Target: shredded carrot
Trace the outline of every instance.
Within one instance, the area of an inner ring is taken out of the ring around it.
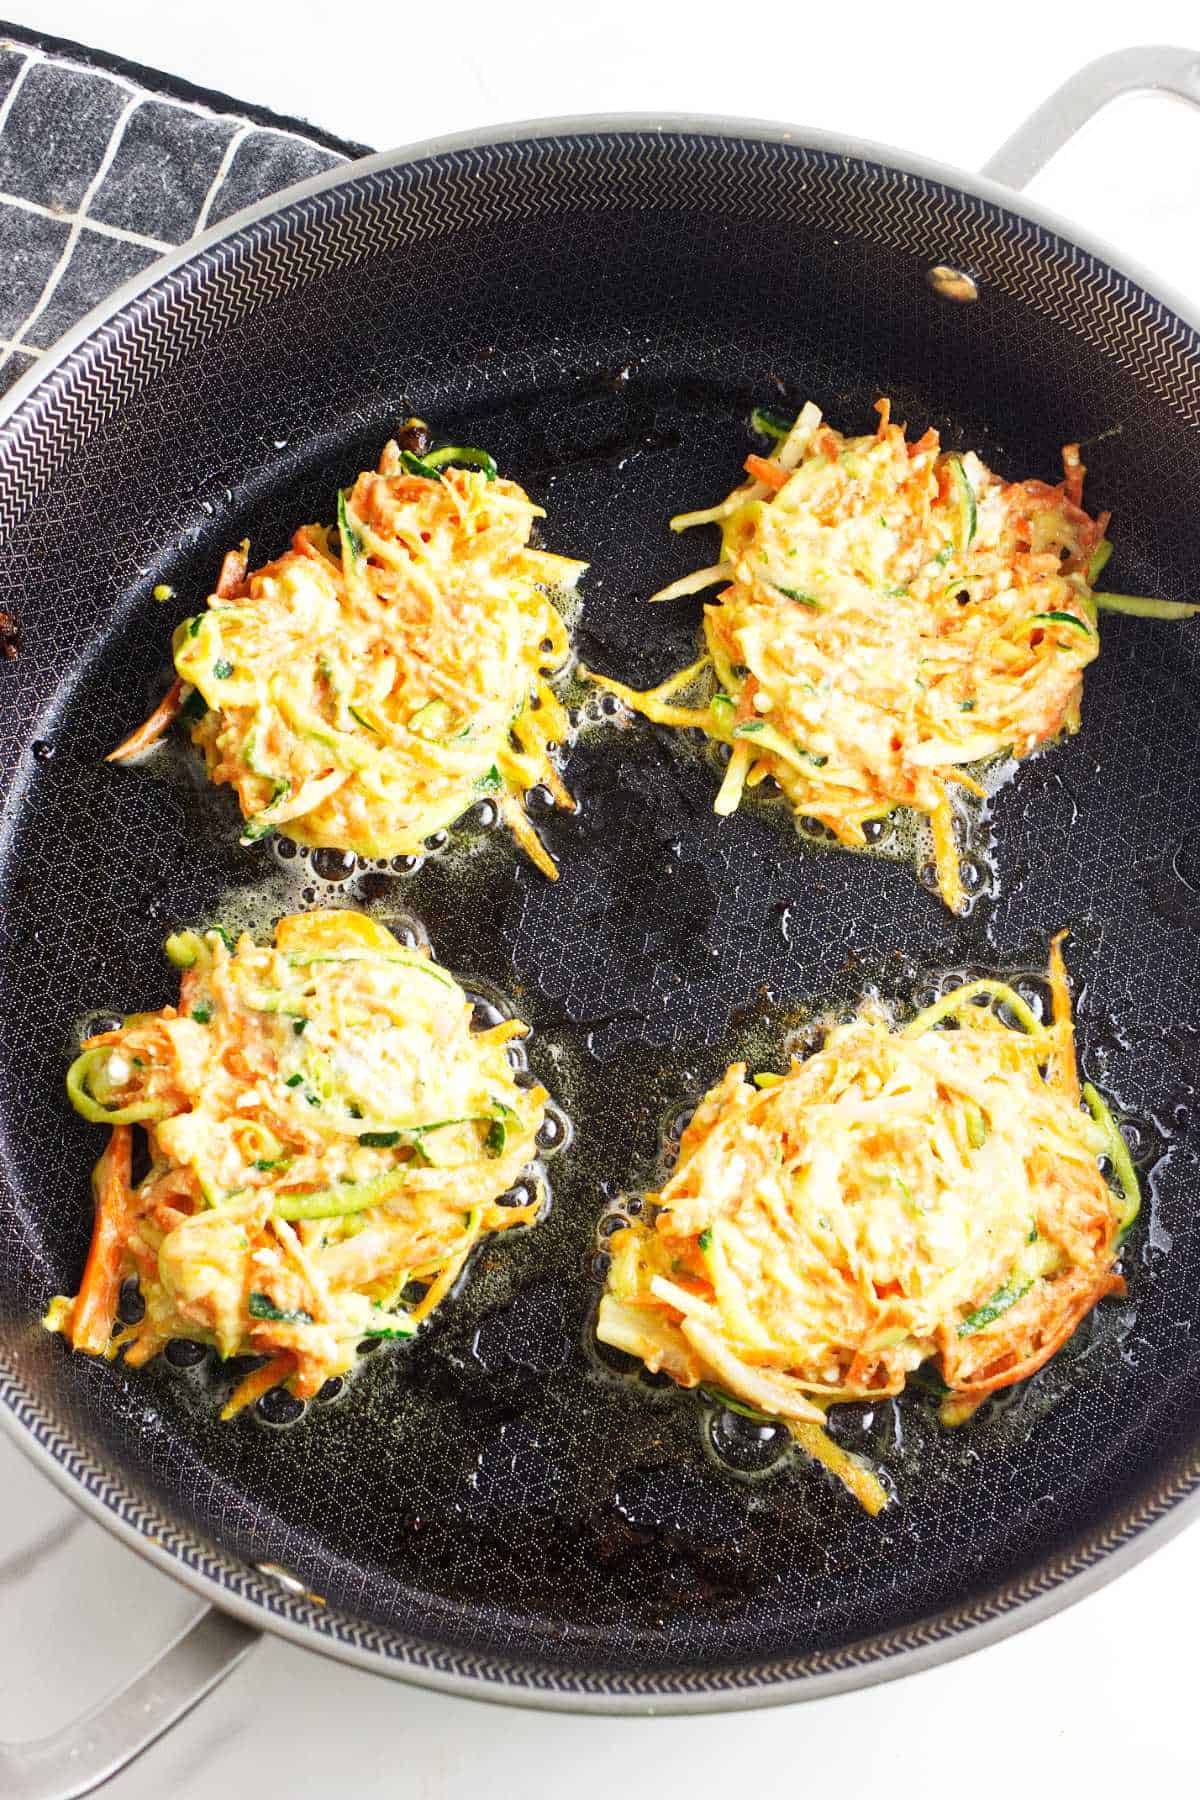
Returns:
[[[550,756],[570,735],[571,719],[549,682],[570,655],[566,622],[547,589],[574,587],[587,564],[537,548],[529,540],[542,510],[479,449],[452,449],[451,460],[407,467],[398,444],[385,445],[378,470],[365,470],[337,496],[336,523],[301,525],[284,555],[251,571],[248,540],[227,552],[208,604],[175,633],[172,652],[178,681],[151,717],[112,756],[120,762],[157,740],[189,691],[198,699],[192,738],[213,781],[236,790],[247,844],[277,830],[310,848],[350,850],[366,856],[416,855],[492,788],[508,785],[515,801],[543,782],[562,809],[574,803]],[[527,829],[517,835],[550,879],[549,859]]]
[[[1053,1018],[1057,1034],[1057,1041],[1053,1070],[1056,1085],[1077,1105],[1081,1098],[1074,1041],[1070,992],[1062,947],[1069,934],[1065,929],[1053,936],[1049,959],[1049,981],[1051,990]]]
[[[145,721],[104,759],[109,762],[127,761],[157,743],[178,715],[182,705],[182,681],[176,678],[158,705]]]
[[[522,1020],[511,1018],[502,1021],[478,1034],[480,1041],[496,1044],[504,1044],[516,1037],[525,1036],[529,1029]]]
[[[980,783],[960,769],[950,769],[945,772],[944,779],[957,785],[978,798],[986,798],[987,792],[986,788]]]
[[[126,1124],[114,1126],[108,1146],[97,1165],[93,1178],[95,1209],[92,1238],[80,1288],[71,1317],[68,1336],[75,1349],[95,1354],[107,1352],[116,1320],[122,1274],[125,1228],[129,1209],[132,1156],[132,1128]]]
[[[215,590],[216,596],[222,599],[239,598],[243,592],[248,565],[249,540],[245,539],[235,548],[230,549],[223,559]]]
[[[770,776],[798,819],[820,819],[847,848],[864,847],[864,822],[904,808],[932,818],[941,896],[957,912],[966,904],[945,792],[949,782],[982,800],[987,790],[970,768],[1005,753],[1019,759],[1077,724],[1083,671],[1100,649],[1090,604],[1093,554],[1102,526],[1081,508],[1083,470],[1075,446],[1065,449],[1063,481],[1003,481],[972,452],[946,451],[932,426],[910,445],[885,396],[872,434],[847,437],[823,423],[817,406],[806,404],[773,456],[751,455],[744,462],[755,487],[738,486],[716,505],[674,516],[673,531],[709,523],[721,528],[720,560],[677,579],[650,597],[658,602],[718,588],[701,622],[707,658],[643,692],[588,674],[649,720],[730,743],[733,724],[748,744],[719,790],[716,810],[725,815]],[[708,711],[664,703],[700,672],[716,687]]]
[[[995,1354],[991,1362],[1002,1366],[991,1368],[978,1377],[954,1385],[954,1395],[966,1398],[982,1399],[1035,1374],[1058,1351],[1100,1299],[1110,1294],[1121,1295],[1125,1288],[1124,1278],[1110,1270],[1093,1280],[1081,1280],[1068,1305],[1054,1323],[1052,1330],[1033,1347],[1023,1354],[1015,1347],[1019,1340],[1004,1332],[994,1344]]]
[[[418,1323],[434,1311],[448,1293],[458,1277],[469,1253],[479,1235],[483,1216],[477,1212],[473,1218],[461,1246],[453,1258],[441,1271],[420,1302],[413,1308],[412,1317]]]
[[[745,459],[744,468],[756,480],[773,491],[777,491],[785,485],[791,473],[778,463],[752,453]]]
[[[142,1325],[131,1328],[124,1359],[126,1366],[134,1368],[143,1366],[162,1350],[169,1340],[157,1332]]]
[[[1073,505],[1079,508],[1082,504],[1083,485],[1086,474],[1086,467],[1081,460],[1079,443],[1070,443],[1063,447],[1062,455],[1065,479],[1064,484],[1066,496]],[[1102,536],[1103,520],[1100,527]]]
[[[529,1029],[518,1017],[475,1031],[475,1005],[449,972],[368,916],[345,908],[324,908],[278,920],[273,944],[259,945],[245,932],[233,946],[219,929],[174,933],[168,948],[181,969],[179,1006],[130,1016],[119,1030],[94,1035],[71,1068],[67,1094],[83,1118],[111,1127],[95,1173],[94,1237],[78,1295],[52,1297],[41,1322],[80,1350],[140,1366],[177,1337],[213,1346],[224,1360],[248,1354],[277,1358],[231,1396],[227,1417],[285,1375],[300,1401],[353,1370],[365,1338],[409,1338],[449,1292],[475,1240],[536,1222],[544,1200],[532,1168],[549,1096],[539,1082],[518,1081],[505,1046]],[[136,1280],[145,1308],[138,1324],[115,1330],[122,1280]],[[132,1186],[132,1121],[137,1120],[150,1139],[145,1174]],[[327,1053],[352,1030],[356,1054],[345,1061]],[[404,1298],[412,1279],[427,1287],[417,1307]],[[510,1191],[528,1177],[529,1196]]]
[[[221,1421],[228,1421],[272,1389],[285,1381],[294,1372],[296,1360],[292,1353],[284,1351],[272,1356],[266,1363],[243,1378],[235,1387],[220,1414]]]
[[[699,1104],[680,1140],[669,1178],[651,1205],[607,1239],[610,1260],[597,1323],[598,1337],[686,1385],[705,1384],[738,1406],[786,1425],[804,1451],[835,1473],[872,1515],[888,1501],[873,1473],[826,1436],[823,1414],[832,1404],[898,1395],[919,1364],[934,1363],[947,1393],[943,1422],[960,1423],[985,1396],[1041,1368],[1100,1299],[1124,1290],[1115,1260],[1136,1206],[1136,1178],[1119,1174],[1124,1149],[1102,1098],[1087,1089],[1087,1108],[1046,1076],[1071,1026],[1059,937],[1052,953],[1055,1023],[1044,1022],[1011,983],[983,975],[945,992],[901,1025],[867,1002],[856,1017],[828,1027],[824,1044],[781,1076],[747,1081],[745,1065],[733,1064]],[[1108,1182],[1103,1156],[1117,1169],[1121,1192]]]

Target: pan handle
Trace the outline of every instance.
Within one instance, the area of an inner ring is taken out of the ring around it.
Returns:
[[[1200,51],[1173,46],[1149,45],[1118,50],[1088,63],[1052,93],[1000,147],[985,164],[980,173],[1014,189],[1022,189],[1095,114],[1114,99],[1134,92],[1158,92],[1200,105]]]
[[[118,1773],[233,1671],[262,1635],[255,1629],[210,1607],[198,1616],[130,1683],[63,1728],[43,1738],[16,1745],[0,1745],[0,1793],[8,1800],[76,1800]]]

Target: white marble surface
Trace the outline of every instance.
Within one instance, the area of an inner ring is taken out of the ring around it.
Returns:
[[[593,1720],[515,1712],[447,1699],[353,1672],[272,1640],[231,1681],[106,1791],[123,1800],[199,1800],[256,1794],[419,1800],[524,1800],[564,1785],[576,1800],[727,1795],[735,1783],[768,1798],[834,1791],[851,1799],[886,1790],[927,1800],[1141,1792],[1192,1795],[1200,1791],[1200,1739],[1194,1727],[1192,1602],[1200,1587],[1200,1532],[1192,1529],[1118,1583],[1004,1645],[910,1680],[806,1707],[694,1720]],[[1200,43],[1200,5],[1191,0],[1058,7],[1022,0],[994,9],[900,6],[720,8],[701,3],[458,0],[454,8],[394,0],[189,0],[23,0],[20,22],[147,62],[381,146],[492,122],[573,111],[690,110],[756,115],[873,137],[967,166],[979,164],[1032,106],[1083,59],[1131,41]],[[0,1441],[0,1737],[28,1736],[53,1726],[134,1670],[196,1604],[76,1512]],[[1040,198],[1112,241],[1200,303],[1200,113],[1140,98],[1117,105],[1059,158],[1034,189]]]

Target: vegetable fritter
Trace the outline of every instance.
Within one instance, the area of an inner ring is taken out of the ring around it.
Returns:
[[[561,807],[574,805],[549,754],[568,734],[568,715],[546,679],[568,657],[567,629],[547,590],[572,588],[588,565],[530,547],[531,529],[543,511],[480,450],[452,448],[420,456],[387,444],[377,472],[364,472],[338,498],[336,527],[305,525],[279,559],[248,574],[248,545],[230,552],[206,610],[179,624],[173,641],[177,680],[155,713],[109,757],[121,762],[150,748],[179,713],[188,721],[213,781],[234,788],[245,820],[243,844],[275,830],[303,845],[353,851],[372,858],[414,853],[483,796],[491,795],[523,849],[551,880],[558,871],[523,810],[523,794],[544,784]]]
[[[79,1294],[53,1300],[45,1322],[78,1350],[143,1365],[175,1337],[214,1346],[222,1358],[258,1353],[270,1359],[235,1390],[227,1414],[281,1382],[303,1399],[352,1367],[360,1345],[373,1338],[409,1338],[447,1295],[481,1236],[535,1221],[543,1201],[538,1190],[524,1206],[500,1203],[533,1158],[548,1095],[540,1085],[518,1085],[505,1045],[527,1029],[514,1018],[475,1032],[470,1000],[448,972],[361,913],[321,911],[281,919],[270,948],[245,935],[230,949],[221,931],[175,933],[166,948],[182,970],[179,1006],[141,1014],[86,1041],[67,1078],[69,1098],[84,1118],[113,1127],[111,1140],[96,1168],[94,1236]],[[119,1327],[122,1284],[137,1282],[143,1310],[137,1322]],[[133,1130],[140,1125],[148,1135],[150,1167],[139,1180],[132,1176]]]
[[[722,533],[721,560],[652,596],[663,601],[723,583],[716,601],[704,607],[704,653],[691,665],[645,693],[595,673],[589,677],[657,724],[698,728],[731,751],[714,810],[732,814],[745,791],[772,777],[797,816],[818,820],[846,846],[863,846],[868,825],[902,806],[928,816],[939,890],[951,910],[965,906],[949,788],[984,794],[968,767],[1007,752],[1018,758],[1079,725],[1084,668],[1099,654],[1097,606],[1173,619],[1193,612],[1193,606],[1092,593],[1111,547],[1104,535],[1108,515],[1092,518],[1082,508],[1083,467],[1076,444],[1065,446],[1063,481],[1002,481],[972,453],[947,454],[933,428],[911,444],[882,399],[876,433],[848,439],[824,423],[816,405],[806,404],[793,425],[756,412],[755,426],[777,440],[770,455],[746,457],[747,482],[716,507],[675,517],[672,530],[717,523]],[[685,689],[705,681],[712,691],[705,704],[686,703]]]
[[[746,1080],[744,1065],[733,1065],[699,1105],[682,1137],[676,1168],[645,1214],[609,1239],[612,1260],[598,1321],[598,1337],[689,1387],[703,1384],[790,1427],[804,1449],[835,1470],[871,1512],[886,1501],[876,1477],[827,1438],[822,1425],[830,1404],[898,1395],[913,1372],[930,1362],[945,1385],[944,1423],[959,1423],[989,1394],[1041,1368],[1101,1298],[1124,1290],[1115,1260],[1139,1205],[1137,1177],[1111,1112],[1093,1087],[1079,1088],[1065,970],[1057,938],[1051,952],[1052,1022],[1043,1024],[1014,988],[986,978],[955,989],[899,1029],[872,1008],[828,1031],[821,1049],[785,1073]]]

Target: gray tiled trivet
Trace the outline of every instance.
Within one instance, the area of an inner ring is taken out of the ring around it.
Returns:
[[[0,391],[6,388],[87,311],[152,260],[241,208],[273,192],[361,153],[365,147],[81,47],[41,37],[0,22],[0,302]]]

